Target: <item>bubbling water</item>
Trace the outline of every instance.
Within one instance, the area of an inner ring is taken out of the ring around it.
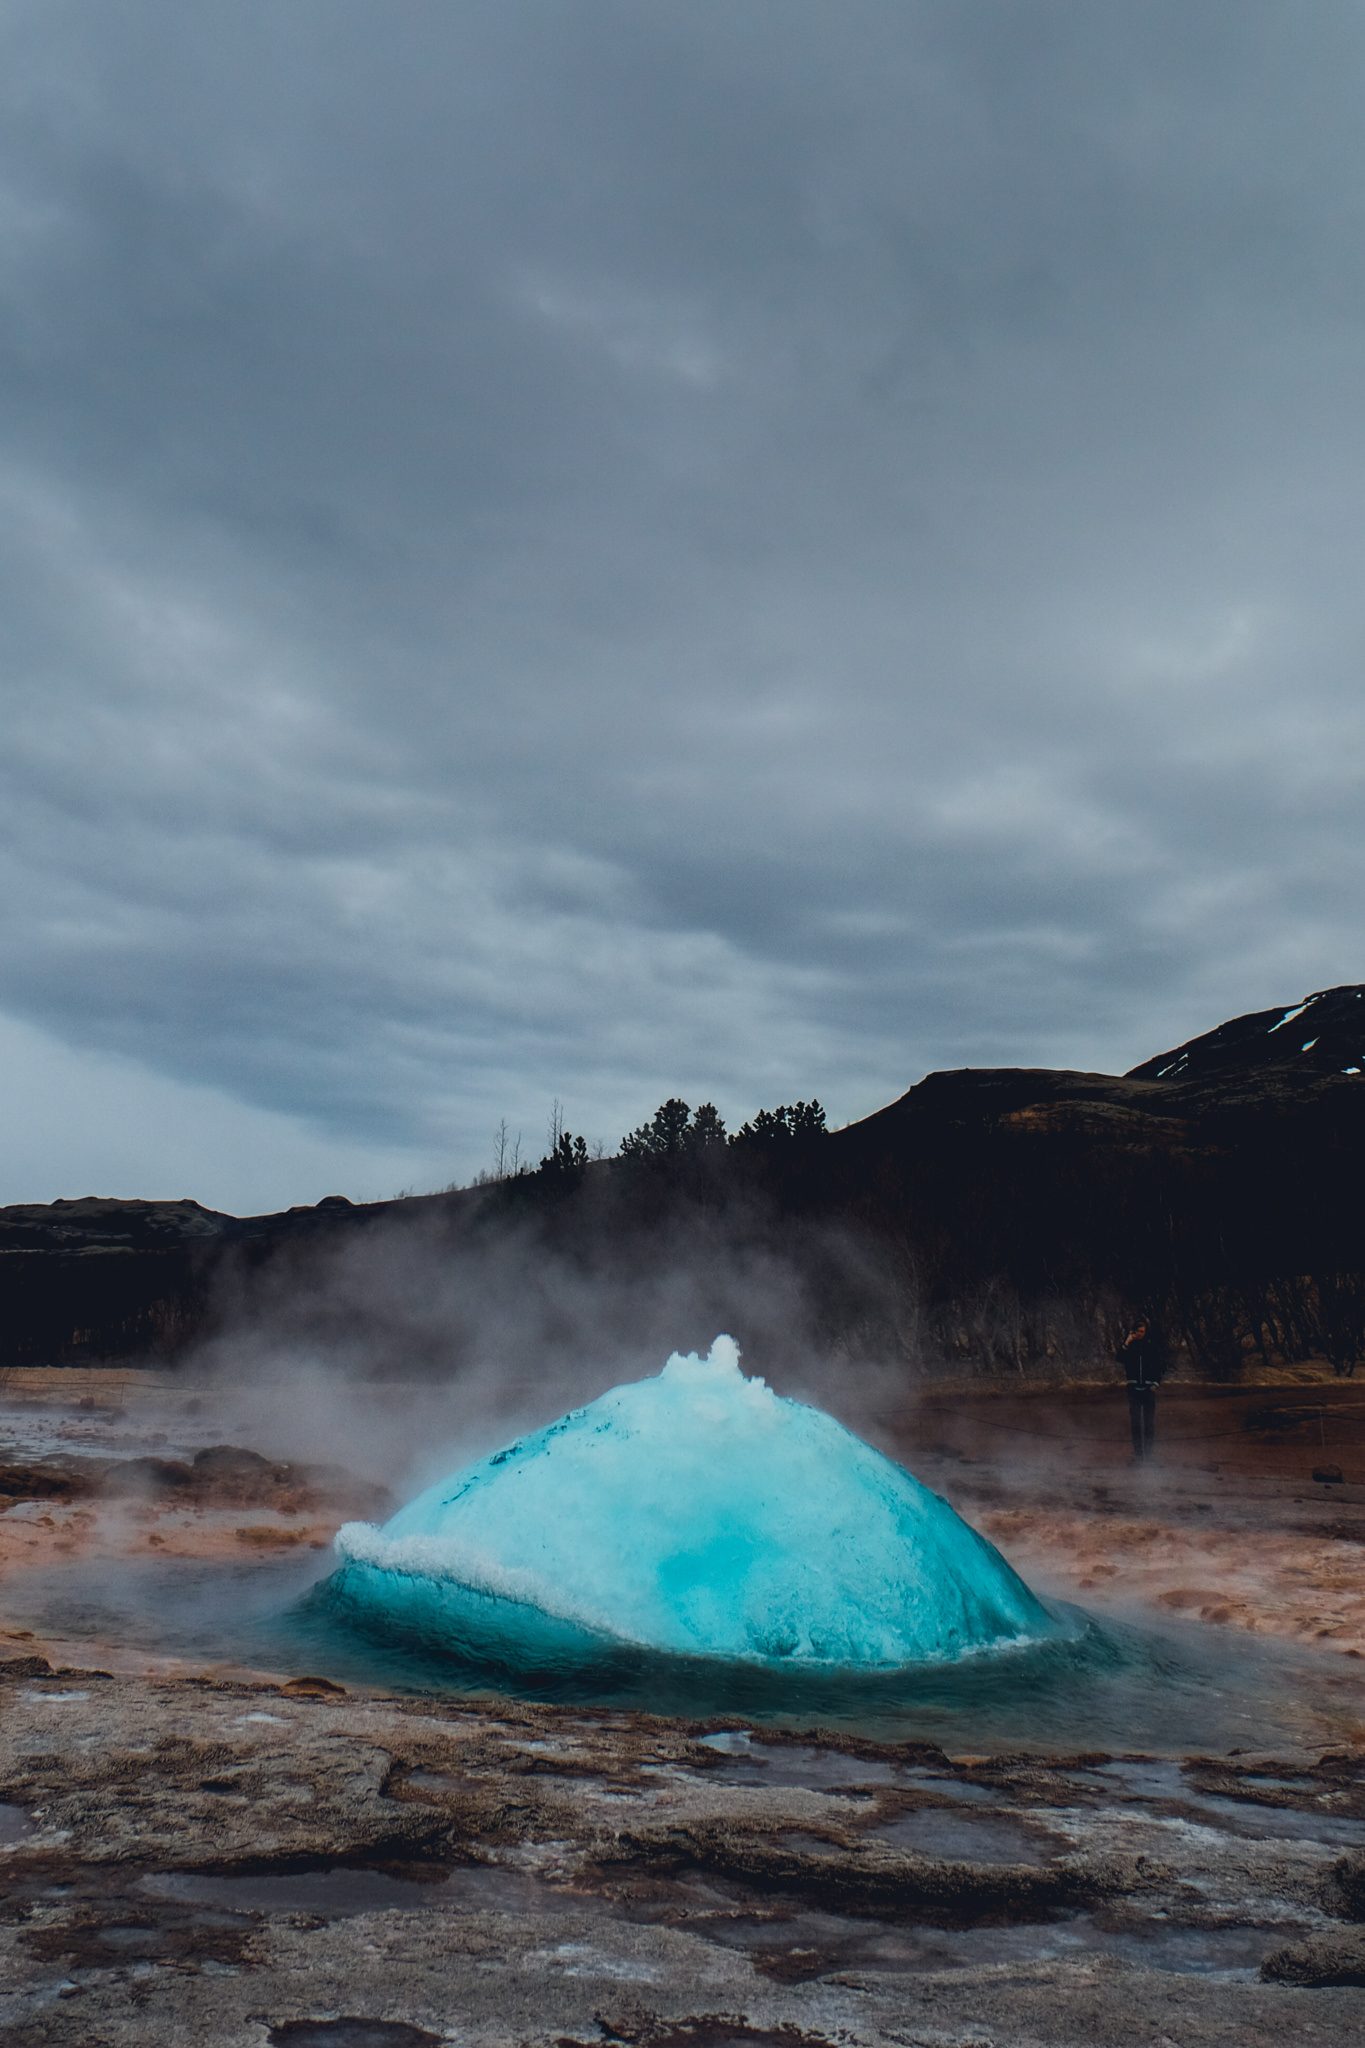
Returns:
[[[934,1493],[819,1409],[777,1396],[761,1379],[744,1376],[734,1340],[721,1336],[706,1357],[674,1354],[654,1378],[622,1386],[431,1487],[382,1526],[348,1523],[335,1539],[342,1562],[328,1589],[332,1603],[368,1628],[528,1672],[622,1648],[769,1667],[888,1672],[1043,1642],[1067,1633],[997,1552]]]

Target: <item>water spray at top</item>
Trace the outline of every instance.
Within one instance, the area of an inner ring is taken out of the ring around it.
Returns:
[[[736,1343],[722,1335],[706,1357],[674,1354],[656,1377],[620,1387],[431,1487],[383,1526],[348,1524],[338,1534],[337,1594],[368,1622],[468,1651],[490,1643],[515,1664],[625,1643],[673,1654],[802,1666],[883,1669],[949,1659],[1050,1635],[1056,1625],[998,1553],[913,1477],[821,1411],[783,1397],[741,1371]]]

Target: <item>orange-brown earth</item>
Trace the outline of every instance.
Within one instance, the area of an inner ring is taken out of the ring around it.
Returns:
[[[1157,1456],[1139,1468],[1130,1459],[1123,1389],[1112,1385],[927,1391],[911,1416],[884,1417],[881,1440],[991,1538],[1031,1582],[1092,1607],[1133,1606],[1294,1641],[1365,1660],[1365,1385],[1306,1377],[1292,1383],[1232,1388],[1177,1384],[1161,1390]],[[0,1390],[0,1467],[6,1463],[5,1418],[25,1426],[47,1416],[61,1441],[42,1458],[16,1457],[19,1473],[45,1472],[55,1492],[9,1497],[0,1471],[0,1643],[32,1641],[5,1612],[5,1582],[57,1562],[143,1556],[205,1560],[327,1546],[340,1520],[381,1511],[383,1498],[372,1485],[334,1470],[258,1461],[245,1475],[202,1468],[165,1443],[167,1384],[158,1374],[66,1369],[14,1373]],[[212,1443],[211,1397],[176,1382],[172,1417],[193,1414],[200,1434]],[[168,1665],[108,1644],[100,1653],[125,1669]],[[111,1432],[122,1434],[124,1459],[101,1477],[105,1452]],[[190,1471],[190,1479],[164,1483],[163,1467]]]
[[[1094,1606],[1135,1605],[1365,1657],[1365,1385],[1304,1375],[1293,1381],[1240,1387],[1169,1384],[1159,1395],[1156,1454],[1140,1467],[1132,1459],[1122,1385],[933,1393],[923,1398],[912,1423],[889,1431],[897,1455],[950,1498],[1034,1582]]]
[[[91,1647],[15,1619],[15,1596],[25,1575],[60,1565],[146,1557],[203,1561],[327,1548],[340,1520],[386,1511],[383,1490],[335,1468],[275,1461],[248,1450],[215,1445],[213,1397],[151,1374],[118,1368],[37,1368],[13,1371],[0,1382],[0,1656],[21,1649],[60,1659],[88,1660]],[[97,1652],[104,1665],[126,1671],[169,1673],[199,1667],[117,1642],[100,1642]]]

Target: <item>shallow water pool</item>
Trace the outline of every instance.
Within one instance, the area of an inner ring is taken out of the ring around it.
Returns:
[[[327,1595],[328,1556],[291,1554],[279,1559],[84,1561],[13,1575],[6,1589],[10,1615],[45,1635],[289,1674],[305,1671],[400,1691],[513,1696],[581,1705],[654,1711],[694,1719],[738,1717],[789,1726],[827,1726],[880,1741],[928,1740],[952,1750],[1145,1751],[1158,1755],[1330,1747],[1344,1740],[1360,1720],[1360,1669],[1328,1654],[1307,1655],[1208,1625],[1100,1624],[1072,1609],[1073,1631],[1065,1640],[897,1672],[846,1673],[679,1658],[622,1648],[601,1657],[527,1673],[462,1659],[436,1644],[386,1639],[371,1632]]]

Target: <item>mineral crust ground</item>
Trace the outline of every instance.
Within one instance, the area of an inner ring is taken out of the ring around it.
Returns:
[[[34,1656],[0,1666],[0,2032],[6,2048],[212,2042],[219,2048],[433,2043],[568,2048],[598,2043],[950,2048],[1091,2044],[1137,2048],[1359,2043],[1365,2019],[1365,1767],[1359,1754],[1166,1761],[1096,1757],[953,1759],[926,1745],[888,1746],[540,1707],[346,1693],[327,1682],[154,1681],[51,1668]]]

